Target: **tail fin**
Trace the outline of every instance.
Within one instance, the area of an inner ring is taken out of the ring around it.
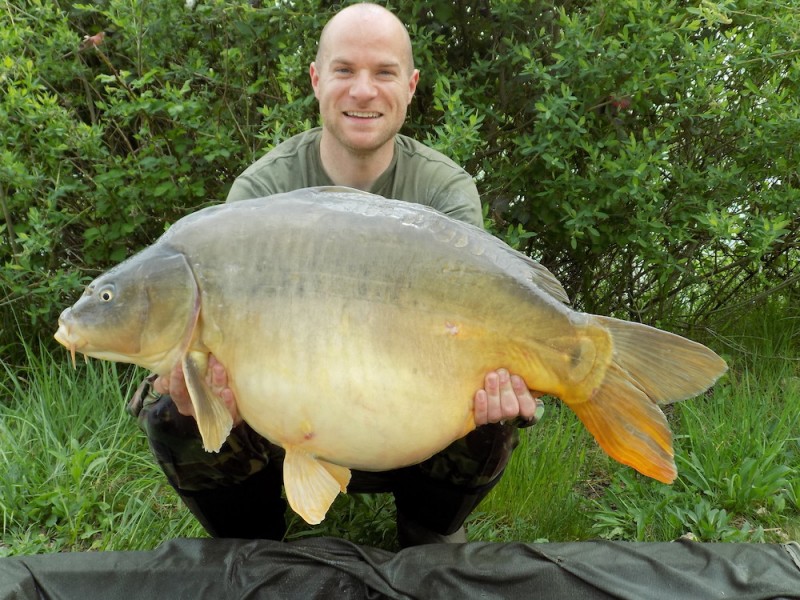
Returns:
[[[642,389],[653,402],[664,404],[696,396],[707,390],[728,369],[725,361],[707,347],[677,335],[638,323],[619,320],[614,318],[595,316],[600,324],[610,331],[614,348],[613,359],[636,385]]]
[[[569,404],[570,408],[574,411],[605,452],[614,459],[635,469],[645,475],[666,483],[671,483],[677,475],[673,454],[671,433],[665,417],[660,409],[645,393],[629,380],[617,365],[611,364],[601,385],[587,401]]]
[[[600,385],[587,400],[568,403],[607,454],[622,463],[632,467],[643,474],[666,483],[671,483],[677,475],[672,445],[672,437],[665,417],[657,405],[680,400],[700,394],[711,386],[727,369],[725,362],[713,352],[704,346],[673,334],[640,324],[604,317],[596,317],[611,333],[614,347],[613,358]]]

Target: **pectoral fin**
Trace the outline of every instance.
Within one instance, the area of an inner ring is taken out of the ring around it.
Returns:
[[[207,366],[207,354],[196,352],[191,352],[184,356],[182,363],[184,376],[195,413],[196,419],[205,450],[211,452],[218,452],[230,433],[233,425],[233,420],[224,403],[207,384],[204,376]]]
[[[310,524],[317,524],[322,521],[339,492],[345,492],[350,479],[350,469],[320,460],[298,448],[289,446],[286,450],[283,469],[284,475],[284,483],[287,499],[292,509]]]

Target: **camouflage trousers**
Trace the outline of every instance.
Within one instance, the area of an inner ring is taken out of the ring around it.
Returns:
[[[195,420],[180,414],[169,397],[150,394],[151,377],[141,385],[129,403],[128,412],[137,418],[140,428],[146,433],[151,450],[172,485],[212,535],[227,529],[216,525],[197,506],[193,507],[191,498],[223,497],[226,490],[248,489],[248,495],[252,495],[251,482],[262,481],[257,494],[280,496],[284,451],[258,434],[245,424],[235,427],[218,454],[204,451]],[[519,439],[516,423],[483,425],[420,464],[378,473],[353,470],[348,492],[359,493],[390,492],[394,494],[398,511],[436,531],[447,534],[459,528],[469,514],[498,481]],[[271,498],[276,510],[283,506],[282,501]],[[265,499],[260,501],[261,510],[271,502]],[[230,496],[241,498],[244,494],[231,492]],[[233,505],[229,511],[239,511]]]

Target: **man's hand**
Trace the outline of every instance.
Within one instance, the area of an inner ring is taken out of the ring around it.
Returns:
[[[499,369],[486,374],[484,382],[484,388],[476,392],[474,399],[474,418],[477,426],[509,420],[519,417],[525,420],[532,420],[537,414],[537,410],[541,405],[541,401],[536,400],[544,394],[537,392],[531,392],[523,379],[516,375],[512,375],[505,369]]]
[[[170,395],[180,414],[195,417],[194,410],[184,378],[182,368],[179,362],[168,376],[160,376],[153,382],[153,388],[157,393]],[[206,381],[216,395],[222,399],[233,419],[234,427],[243,421],[238,413],[233,391],[228,387],[227,374],[223,366],[212,354],[209,358]]]

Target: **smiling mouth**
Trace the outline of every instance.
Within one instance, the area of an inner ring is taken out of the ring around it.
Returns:
[[[364,119],[374,119],[378,118],[382,116],[380,112],[356,111],[345,111],[344,114],[349,117]]]

